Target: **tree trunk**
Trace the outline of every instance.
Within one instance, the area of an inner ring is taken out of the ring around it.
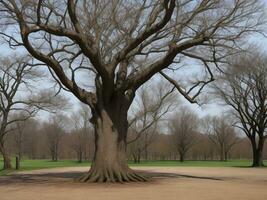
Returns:
[[[257,145],[255,140],[251,140],[253,153],[253,162],[252,167],[260,167],[264,166],[263,161],[263,153],[264,139],[262,138],[260,138],[258,142],[258,145]]]
[[[58,143],[55,148],[55,162],[59,161],[58,160]]]
[[[224,161],[224,152],[222,147],[220,150],[220,161]]]
[[[141,150],[139,148],[137,156],[137,163],[140,164],[141,160]]]
[[[10,169],[12,168],[11,161],[10,157],[9,157],[8,153],[7,153],[5,148],[3,142],[0,142],[0,151],[3,157],[3,170]]]
[[[16,170],[19,170],[20,168],[20,161],[19,156],[16,156]]]
[[[103,109],[97,113],[97,114],[93,112],[93,116],[92,121],[95,127],[95,152],[92,164],[89,172],[80,178],[80,181],[85,182],[118,182],[141,181],[146,181],[146,178],[138,174],[129,168],[127,163],[126,146],[126,139],[128,126],[127,119],[127,113],[117,113],[113,110],[109,113]]]
[[[226,161],[227,163],[228,159],[228,152],[226,151],[223,153],[225,154],[224,157],[224,161]]]
[[[81,149],[79,149],[78,152],[78,162],[81,163],[83,162],[83,153]]]
[[[59,161],[58,160],[58,153],[56,147],[53,147],[53,150],[51,152],[52,161],[55,162]]]
[[[4,163],[3,168],[4,170],[8,169],[12,169],[11,161],[10,157],[6,154],[3,154],[3,156],[4,162],[3,160]]]
[[[183,152],[182,154],[180,151],[180,162],[184,162],[184,156],[185,156]]]
[[[22,159],[22,154],[21,150],[18,154],[19,161],[23,160]]]
[[[134,153],[133,155],[133,159],[134,163],[138,163],[138,160],[136,155]]]
[[[252,167],[259,167],[264,166],[263,163],[262,154],[262,150],[258,149],[253,149],[253,162]]]
[[[145,147],[144,145],[145,158],[144,158],[147,162],[148,158],[148,141],[146,140],[148,140],[147,136],[148,138],[147,133],[145,133]]]

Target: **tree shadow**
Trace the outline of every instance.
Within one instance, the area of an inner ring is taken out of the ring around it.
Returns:
[[[50,172],[52,173],[30,174],[16,174],[4,176],[0,177],[0,186],[4,186],[14,184],[21,184],[25,185],[30,184],[43,184],[64,183],[75,183],[77,179],[78,178],[84,174],[84,172]],[[149,178],[149,180],[153,181],[154,180],[164,179],[175,178],[180,178],[201,179],[205,180],[222,181],[223,179],[224,178],[200,176],[174,173],[154,172],[139,170],[138,171],[139,173]]]
[[[266,165],[262,166],[260,166],[256,167],[251,165],[249,166],[233,166],[233,168],[245,168],[258,169],[266,169],[267,167]]]
[[[16,174],[8,175],[0,177],[0,186],[3,186],[13,184],[45,184],[61,182],[70,182],[84,173],[80,172],[64,172],[56,173],[50,172],[52,173],[33,174]]]
[[[153,179],[154,178],[185,178],[200,179],[209,180],[222,181],[223,179],[224,178],[213,177],[199,176],[182,174],[174,173],[169,173],[153,172],[145,172],[143,173]]]

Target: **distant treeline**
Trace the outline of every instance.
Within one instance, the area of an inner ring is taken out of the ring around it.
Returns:
[[[22,131],[16,130],[13,133],[8,135],[6,145],[10,155],[16,156],[20,156],[21,159],[50,159],[54,161],[61,159],[76,159],[80,162],[87,160],[92,160],[94,153],[94,136],[93,129],[89,127],[85,128],[78,128],[74,131],[67,131],[63,129],[67,120],[58,120],[55,119],[45,123],[40,123],[33,119],[26,121]],[[131,144],[129,144],[127,149],[128,155],[128,159],[137,162],[141,160],[180,160],[181,158],[175,142],[174,141],[174,134],[165,134],[157,132],[150,132],[143,135]],[[191,160],[222,160],[220,150],[217,145],[213,142],[208,134],[196,133],[194,136],[194,142],[186,154],[184,159]],[[242,138],[240,137],[227,154],[227,159],[252,159],[251,146],[247,138]],[[267,148],[264,151],[264,158],[267,159]],[[148,142],[146,138],[152,135],[152,139]],[[130,138],[133,134],[129,134]]]

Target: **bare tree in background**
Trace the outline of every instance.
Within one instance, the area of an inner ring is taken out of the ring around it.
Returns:
[[[218,96],[228,105],[232,108],[233,114],[236,117],[237,121],[236,127],[241,128],[251,142],[253,153],[253,162],[252,166],[256,167],[259,166],[263,166],[263,158],[262,158],[265,139],[267,138],[267,131],[266,133],[267,124],[267,59],[266,55],[261,55],[261,53],[244,53],[244,54],[229,61],[229,68],[227,73],[215,87]]]
[[[92,134],[92,130],[90,126],[90,113],[89,113],[86,105],[81,105],[81,107],[77,113],[73,114],[72,118],[74,123],[74,133],[73,144],[72,144],[75,151],[77,155],[78,162],[82,162],[88,150],[87,146],[90,145],[94,145],[89,141],[93,139]],[[91,150],[92,148],[91,146],[91,148],[89,147]]]
[[[192,159],[195,160],[203,160],[207,161],[208,160],[212,160],[216,159],[216,154],[217,154],[216,150],[210,140],[208,134],[207,135],[204,131],[203,133],[199,132],[197,136],[197,141],[193,147],[192,148],[192,154],[193,154],[197,157]],[[199,127],[202,128],[202,126]]]
[[[159,123],[164,120],[164,117],[175,108],[176,103],[175,102],[174,88],[168,90],[168,85],[162,84],[161,86],[157,87],[149,85],[150,86],[143,86],[138,93],[138,97],[136,101],[137,105],[132,108],[133,112],[133,116],[129,121],[129,131],[128,142],[130,151],[133,157],[135,162],[140,162],[141,156],[144,152],[144,159],[147,160],[148,158],[148,149],[158,132],[156,129],[159,128]]]
[[[59,155],[60,144],[63,137],[66,132],[65,131],[63,128],[64,127],[66,122],[66,118],[61,115],[56,115],[51,118],[49,123],[44,124],[44,129],[47,141],[47,145],[51,156],[51,160],[54,161],[58,161]]]
[[[128,126],[127,116],[129,108],[135,96],[136,90],[155,75],[160,74],[176,87],[179,92],[190,102],[196,103],[196,99],[206,84],[214,80],[213,71],[229,54],[233,54],[239,47],[240,41],[253,32],[261,32],[263,4],[256,0],[231,0],[227,1],[209,0],[196,1],[192,0],[184,0],[180,1],[172,0],[140,1],[109,1],[105,0],[91,1],[83,0],[79,1],[71,0],[64,1],[32,0],[0,0],[1,34],[8,44],[12,47],[24,46],[35,59],[47,65],[56,81],[61,84],[61,88],[71,92],[81,101],[90,106],[92,113],[92,122],[95,128],[96,148],[94,159],[89,172],[79,180],[86,182],[110,182],[143,181],[147,179],[130,169],[127,164],[126,147],[126,142]],[[172,78],[179,72],[185,73],[179,66],[183,65],[185,70],[191,67],[193,62],[187,60],[196,60],[195,68],[200,67],[200,76],[196,77],[192,83],[185,86]]]
[[[216,117],[210,118],[212,117],[206,117],[208,118],[204,119],[205,123],[205,128],[211,142],[215,145],[217,150],[218,150],[220,158],[220,161],[227,161],[229,153],[234,145],[236,145],[240,140],[240,139],[237,135],[232,125],[227,122],[227,116],[223,117]]]
[[[14,126],[14,128],[13,135],[15,144],[16,152],[16,157],[19,159],[15,161],[19,162],[17,163],[16,164],[16,169],[19,169],[20,167],[20,162],[22,158],[23,147],[24,133],[26,125],[26,123],[24,123],[28,120],[24,120],[22,121],[16,121],[13,126]],[[23,113],[20,114],[17,114],[21,116],[16,116],[13,118],[18,119],[24,119],[27,117],[23,116]]]
[[[21,143],[21,160],[23,157],[22,152],[26,154],[24,155],[30,159],[36,159],[39,152],[38,153],[39,148],[43,148],[45,152],[46,150],[41,143],[44,143],[43,135],[40,130],[41,127],[39,122],[35,118],[31,118],[26,121],[17,122],[19,123],[19,127],[14,126],[14,131],[13,135],[16,137],[20,138],[21,136],[21,140],[17,139],[12,139],[15,143],[16,146],[15,149],[19,149],[18,143],[22,142]],[[15,140],[19,141],[21,142],[16,142],[17,141]]]
[[[197,116],[190,110],[184,107],[180,109],[180,110],[171,120],[171,121],[169,125],[170,132],[172,135],[172,141],[176,148],[178,152],[180,157],[180,161],[183,162],[187,153],[193,146],[196,141],[197,135],[197,131],[199,123],[199,120]]]
[[[4,162],[3,169],[11,169],[11,161],[5,146],[5,138],[7,134],[12,132],[15,128],[14,125],[20,121],[24,121],[36,115],[37,113],[42,107],[40,98],[36,96],[31,96],[30,99],[27,95],[23,95],[23,97],[19,98],[20,90],[23,90],[23,87],[30,88],[31,86],[31,82],[34,82],[40,75],[34,70],[32,65],[30,65],[28,58],[17,57],[13,55],[13,57],[6,58],[0,59],[0,151],[3,156]],[[19,115],[15,113],[20,113]]]

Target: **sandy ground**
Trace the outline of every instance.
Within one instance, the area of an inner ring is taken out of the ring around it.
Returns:
[[[38,170],[26,172],[4,177],[0,177],[0,200],[80,200],[118,200],[122,199],[127,200],[196,200],[219,200],[223,199],[232,200],[267,200],[267,169],[235,168],[228,168],[188,167],[145,167],[135,168],[144,172],[149,172],[153,178],[150,182],[144,183],[110,184],[91,184],[75,182],[74,178],[79,176],[89,168],[76,167],[74,168],[65,168]]]

